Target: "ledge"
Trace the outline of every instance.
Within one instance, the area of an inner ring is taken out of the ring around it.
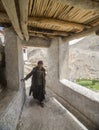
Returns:
[[[15,130],[17,125],[18,120],[20,115],[21,110],[23,106],[25,98],[25,94],[24,87],[21,87],[18,91],[12,90],[10,89],[6,90],[0,94],[0,130]]]
[[[68,80],[64,79],[63,79],[59,81],[61,82],[61,83],[67,87],[71,88],[73,91],[77,92],[86,97],[92,100],[93,101],[98,102],[99,104],[99,92],[95,92],[87,88],[83,87],[82,86]]]
[[[5,90],[3,90],[0,94],[0,116],[4,113],[9,106],[17,92],[18,91],[12,91],[9,89]]]

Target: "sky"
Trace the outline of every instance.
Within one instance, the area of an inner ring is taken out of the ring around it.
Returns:
[[[3,44],[4,42],[4,36],[1,32],[0,35],[0,37]],[[3,27],[0,26],[0,30],[3,30]]]
[[[69,45],[71,45],[75,44],[83,39],[85,37],[82,38],[73,40],[69,42]]]
[[[0,26],[0,30],[3,30],[3,27]]]

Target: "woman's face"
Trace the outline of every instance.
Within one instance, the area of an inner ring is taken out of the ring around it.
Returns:
[[[43,67],[43,64],[38,64],[38,67],[41,68]]]
[[[1,51],[0,54],[0,61],[2,61]]]

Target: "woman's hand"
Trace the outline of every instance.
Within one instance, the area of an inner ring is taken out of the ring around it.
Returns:
[[[24,82],[25,80],[26,79],[22,79],[20,80]]]

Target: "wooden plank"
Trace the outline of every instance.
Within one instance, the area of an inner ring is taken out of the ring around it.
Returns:
[[[37,27],[47,28],[48,25],[48,30],[50,28],[52,31],[54,27],[54,30],[56,27],[57,29],[62,31],[63,30],[67,31],[74,30],[82,31],[85,27],[86,28],[90,27],[82,24],[71,22],[54,19],[48,18],[43,18],[33,17],[29,17],[28,24],[30,26],[34,26],[32,25],[36,24],[39,26]],[[46,24],[47,26],[45,26]]]
[[[1,0],[6,11],[9,17],[9,19],[10,19],[13,26],[13,27],[20,38],[23,39],[23,36],[20,28],[17,14],[16,10],[15,1],[13,0]]]
[[[86,0],[55,0],[61,2],[68,5],[79,8],[89,10],[98,11],[99,13],[99,2],[98,1]]]
[[[20,14],[20,18],[22,31],[26,40],[28,41],[29,39],[28,30],[27,26],[28,22],[28,12],[29,0],[19,0]]]
[[[53,31],[49,33],[50,32],[45,31],[41,32],[42,31],[33,30],[35,29],[31,30],[29,28],[29,35],[31,33],[35,33],[40,34],[52,36],[68,36],[68,33],[67,32],[59,31]]]
[[[31,12],[32,17],[33,16],[37,14],[35,14],[36,6],[35,0],[34,0]]]
[[[46,34],[40,33],[32,33],[34,32],[28,34],[31,36],[33,36],[42,37],[46,39],[50,38],[48,39],[50,39],[58,37],[64,37],[66,36],[56,35],[47,34],[46,32]]]
[[[6,23],[4,22],[11,23],[7,14],[0,12],[0,22],[4,23],[2,22]]]
[[[68,42],[75,39],[80,39],[78,38],[84,37],[91,34],[96,33],[99,29],[99,25],[96,26],[91,28],[76,34],[74,34],[70,36],[64,38],[63,40],[66,42]]]
[[[36,33],[29,33],[30,36],[39,37],[46,39],[52,39],[58,37],[63,37],[61,36],[56,36],[44,34]]]
[[[99,17],[89,23],[90,24],[94,26],[99,25]]]
[[[7,14],[2,12],[0,12],[0,26],[7,27],[11,27],[12,25],[10,20]]]
[[[31,15],[32,6],[33,2],[33,0],[29,0],[29,15]]]
[[[33,37],[38,37],[46,39],[48,39],[48,37],[43,35],[43,34],[30,33],[29,35]]]
[[[99,25],[99,20],[94,23],[93,22],[93,26]]]

